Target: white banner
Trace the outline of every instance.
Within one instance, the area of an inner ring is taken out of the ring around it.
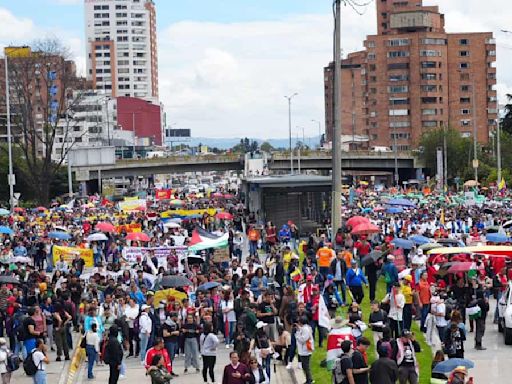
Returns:
[[[123,248],[122,253],[122,257],[129,263],[136,263],[140,261],[144,261],[145,259],[154,255],[158,261],[158,265],[155,265],[156,268],[163,267],[168,270],[167,260],[168,262],[168,257],[173,256],[178,260],[180,260],[180,256],[187,253],[187,247],[183,246],[175,246],[173,247],[127,247]]]

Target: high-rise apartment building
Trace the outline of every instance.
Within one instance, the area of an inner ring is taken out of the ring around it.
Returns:
[[[87,59],[87,79],[91,81],[94,89],[103,91],[107,94],[115,97],[120,96],[142,98],[154,101],[158,100],[158,73],[156,27],[156,14],[155,5],[152,0],[85,0],[86,51]]]
[[[457,129],[465,136],[471,137],[476,127],[478,142],[486,143],[497,122],[496,66],[496,45],[492,33],[445,33],[444,17],[436,6],[422,6],[422,0],[376,0],[378,34],[367,36],[364,50],[350,54],[342,62],[341,79],[342,85],[341,118],[343,135],[364,135],[368,137],[367,146],[383,146],[405,150],[415,149],[423,132],[447,126]],[[326,128],[327,140],[331,142],[334,125],[333,90],[334,67],[332,63],[324,69]]]

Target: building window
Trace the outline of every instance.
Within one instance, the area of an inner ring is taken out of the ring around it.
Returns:
[[[409,44],[409,39],[389,39],[387,43],[388,46],[408,46]]]
[[[116,17],[119,18],[125,18],[127,17],[127,13],[125,13],[119,12],[121,13],[116,13]]]
[[[427,38],[423,38],[425,39],[421,39],[421,44],[426,45],[445,45],[447,44],[447,40],[445,39]]]
[[[421,50],[420,52],[420,56],[427,57],[441,57],[442,55],[440,51],[432,50]]]
[[[375,41],[367,41],[367,47],[370,48],[374,48],[375,46]]]
[[[422,115],[437,115],[437,109],[422,109]]]
[[[437,90],[437,85],[422,85],[421,87],[421,91],[426,92],[436,92]]]
[[[487,56],[496,56],[496,51],[494,50],[491,50],[487,51]]]
[[[409,63],[391,63],[393,64],[388,64],[388,70],[408,69],[409,69]],[[374,66],[375,68],[375,65]]]
[[[460,39],[459,42],[459,44],[464,46],[469,45],[469,40],[467,39]]]
[[[435,73],[421,73],[421,79],[424,80],[437,80],[437,74]]]
[[[390,75],[389,76],[389,80],[390,82],[401,81],[407,81],[409,80],[409,76],[406,74],[392,74]]]
[[[469,97],[464,97],[460,98],[460,103],[462,104],[469,103],[471,102],[471,98]]]
[[[470,80],[470,76],[469,73],[461,73],[460,76],[460,80],[463,81],[468,81]]]
[[[408,86],[389,86],[388,88],[388,92],[391,93],[404,93],[408,92]]]
[[[421,62],[421,67],[424,68],[435,68],[437,67],[437,63],[433,61],[425,61]]]
[[[459,51],[459,56],[462,57],[469,57],[470,54],[469,51]]]
[[[496,120],[492,119],[488,119],[488,124],[489,126],[493,126],[496,125]]]
[[[437,121],[422,121],[422,126],[426,128],[434,128],[438,126],[438,125]]]
[[[461,85],[460,89],[462,93],[463,92],[470,92],[471,90],[471,86],[469,85]]]
[[[389,101],[390,105],[405,105],[409,104],[409,99],[407,98],[390,98]]]
[[[464,115],[470,115],[471,113],[471,109],[461,109],[461,114]]]
[[[368,55],[368,59],[371,60],[375,60],[376,58],[376,54],[372,52],[373,53],[369,53]]]
[[[410,121],[393,121],[389,123],[389,127],[392,128],[405,128],[410,127]]]
[[[411,134],[409,133],[391,133],[390,136],[391,139],[409,139],[411,138]]]
[[[421,103],[426,104],[433,104],[437,103],[437,98],[435,97],[421,97]]]
[[[389,116],[405,116],[409,115],[409,110],[407,109],[390,109],[389,112]]]
[[[462,69],[468,69],[470,67],[469,63],[465,62],[461,62],[460,64],[459,62],[459,68]]]
[[[388,55],[388,58],[408,57],[409,57],[409,51],[389,51],[387,57]]]
[[[461,120],[460,123],[461,126],[466,127],[471,125],[471,120],[467,119],[463,119],[465,120]]]

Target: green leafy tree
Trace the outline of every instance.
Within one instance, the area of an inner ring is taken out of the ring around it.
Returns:
[[[275,149],[267,140],[260,145],[260,149],[265,152],[267,152],[269,153],[275,150]]]
[[[510,134],[512,134],[512,94],[507,94],[507,98],[508,102],[505,106],[505,114],[503,118],[502,118],[500,122],[501,124],[501,131]]]

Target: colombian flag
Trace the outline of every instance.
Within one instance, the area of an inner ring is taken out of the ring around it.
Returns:
[[[499,183],[498,188],[498,190],[502,191],[506,189],[507,187],[506,188],[506,183],[504,178],[503,177]]]

